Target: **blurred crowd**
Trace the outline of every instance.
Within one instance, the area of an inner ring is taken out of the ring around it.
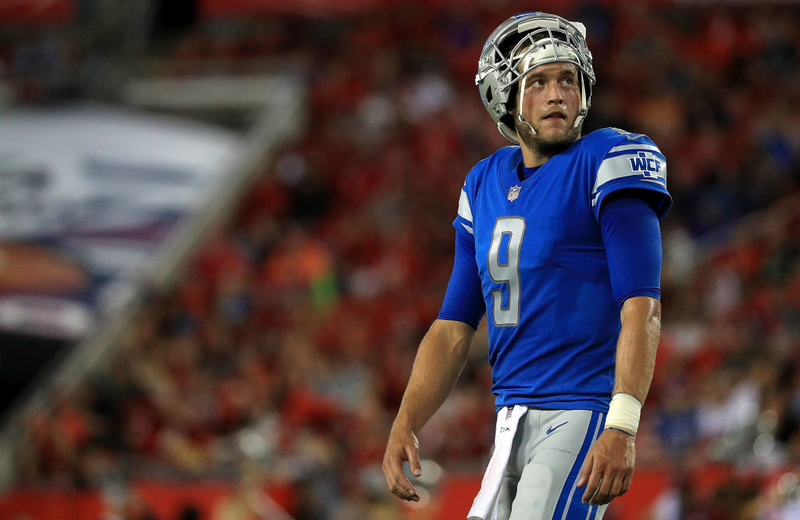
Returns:
[[[26,417],[27,448],[18,453],[21,484],[94,487],[139,476],[236,478],[244,462],[262,468],[261,478],[293,482],[297,494],[290,512],[297,520],[395,518],[397,505],[387,494],[380,464],[389,427],[401,399],[419,340],[437,313],[451,269],[457,196],[470,167],[504,143],[481,104],[473,80],[480,47],[496,25],[512,12],[507,4],[486,2],[468,8],[404,6],[333,19],[296,18],[195,28],[164,52],[171,58],[168,74],[187,75],[212,57],[234,73],[250,58],[273,58],[307,82],[310,114],[306,133],[264,167],[232,221],[209,231],[208,240],[173,292],[153,298],[112,362],[95,373],[70,395],[54,395],[54,413]],[[800,506],[800,213],[795,202],[779,212],[775,203],[800,191],[800,12],[799,8],[736,5],[652,7],[640,4],[567,4],[556,11],[587,24],[598,82],[585,131],[610,125],[651,135],[669,160],[668,183],[676,205],[662,223],[665,248],[663,336],[638,444],[640,467],[670,467],[673,484],[654,503],[653,520],[790,518]],[[481,472],[491,446],[494,416],[485,334],[480,334],[455,392],[419,436],[423,456],[451,472]],[[713,489],[696,484],[706,465],[730,468]],[[763,213],[746,234],[731,226],[755,210]]]

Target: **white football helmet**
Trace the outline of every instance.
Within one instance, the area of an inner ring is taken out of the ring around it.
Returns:
[[[513,143],[518,144],[514,122],[509,112],[516,102],[517,83],[532,69],[543,64],[558,62],[567,62],[576,65],[580,72],[581,105],[574,126],[579,126],[585,117],[591,104],[592,87],[596,81],[592,63],[592,56],[586,43],[586,30],[583,24],[569,21],[559,16],[540,12],[528,12],[515,15],[504,22],[489,36],[481,52],[476,80],[483,103],[502,134]],[[525,123],[520,110],[517,115],[519,122]]]

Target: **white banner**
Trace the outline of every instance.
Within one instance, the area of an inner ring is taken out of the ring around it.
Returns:
[[[0,327],[42,335],[81,337],[91,328],[91,317],[116,298],[110,293],[134,286],[153,265],[158,250],[186,217],[199,210],[225,179],[224,173],[243,145],[235,133],[181,120],[96,107],[79,107],[59,110],[14,111],[0,116]]]

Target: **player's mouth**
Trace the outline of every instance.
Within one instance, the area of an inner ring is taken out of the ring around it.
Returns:
[[[543,119],[546,120],[566,119],[566,114],[560,111],[553,111],[546,115]]]

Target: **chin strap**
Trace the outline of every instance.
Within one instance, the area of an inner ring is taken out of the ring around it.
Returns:
[[[536,131],[529,122],[524,119],[523,114],[524,98],[527,76],[529,74],[525,74],[522,79],[520,86],[520,90],[519,109],[518,113],[517,118],[520,123],[528,126],[528,127],[534,135],[538,135]],[[529,53],[524,62],[523,71],[527,71],[530,65],[530,62],[534,59],[533,53]]]
[[[581,104],[579,113],[573,125],[574,128],[578,128],[581,124],[583,120],[586,116],[588,112],[587,99],[586,94],[585,81],[585,74],[579,69],[580,82],[581,86]]]

